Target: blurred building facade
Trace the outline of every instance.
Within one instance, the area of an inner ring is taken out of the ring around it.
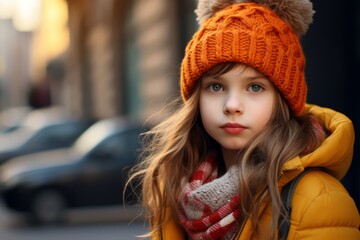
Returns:
[[[144,0],[125,1],[109,0],[92,0],[90,5],[88,0],[67,0],[69,9],[70,46],[66,60],[66,70],[65,85],[67,89],[64,103],[75,112],[88,116],[93,116],[101,118],[117,115],[131,115],[144,120],[160,110],[165,103],[178,93],[178,84],[179,64],[185,42],[191,33],[190,29],[196,27],[195,18],[193,12],[196,2],[192,1]],[[186,19],[189,23],[184,22],[185,15],[190,15],[190,18]],[[178,30],[183,24],[183,31]]]
[[[26,96],[30,72],[30,52],[32,36],[30,33],[16,31],[9,20],[0,21],[0,31],[1,29],[0,43],[0,109],[4,108],[9,105],[22,106],[27,104],[26,99],[22,96]]]
[[[8,108],[28,105],[32,102],[34,89],[45,89],[50,82],[47,78],[45,69],[48,62],[62,53],[68,48],[67,5],[65,0],[0,0],[0,94],[0,111]]]

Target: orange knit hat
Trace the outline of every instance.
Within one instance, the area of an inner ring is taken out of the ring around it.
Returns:
[[[282,94],[295,114],[300,115],[304,109],[307,93],[307,88],[304,75],[305,60],[299,39],[300,35],[304,34],[312,20],[312,4],[305,0],[296,0],[299,5],[294,6],[293,0],[266,0],[253,2],[239,3],[239,1],[223,1],[219,0],[205,1],[199,0],[199,8],[205,5],[210,8],[205,10],[198,9],[198,20],[201,25],[200,29],[196,32],[186,48],[185,55],[181,67],[181,92],[184,102],[189,98],[196,83],[204,73],[219,64],[227,62],[236,62],[248,65],[256,69],[267,77],[277,88]],[[276,10],[271,10],[269,6],[275,6]]]

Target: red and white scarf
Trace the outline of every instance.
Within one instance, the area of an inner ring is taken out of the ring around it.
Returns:
[[[218,170],[215,154],[210,154],[202,162],[192,175],[188,183],[186,183],[181,201],[181,206],[179,219],[182,225],[185,229],[190,237],[195,240],[206,240],[229,239],[235,234],[238,226],[237,221],[240,211],[240,198],[237,192],[239,184],[239,173],[236,166],[230,167],[226,174],[218,178]]]

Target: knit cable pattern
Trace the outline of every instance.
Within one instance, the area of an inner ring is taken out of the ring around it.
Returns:
[[[284,97],[295,114],[300,115],[304,108],[306,100],[307,90],[304,73],[305,63],[305,59],[298,36],[292,30],[289,25],[282,20],[273,12],[267,8],[253,3],[240,3],[231,5],[218,12],[212,17],[205,21],[186,47],[185,54],[181,67],[181,76],[180,80],[181,92],[184,102],[189,98],[196,83],[204,73],[219,64],[227,62],[236,62],[248,65],[256,69],[263,74],[271,81]]]

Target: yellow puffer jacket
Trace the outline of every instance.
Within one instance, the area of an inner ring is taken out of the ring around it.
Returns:
[[[295,190],[292,201],[291,224],[287,240],[303,240],[307,239],[312,240],[316,239],[323,240],[337,240],[341,239],[348,240],[360,240],[360,218],[358,210],[353,200],[338,179],[344,177],[351,163],[353,154],[354,134],[353,126],[350,120],[342,114],[327,108],[323,108],[315,105],[307,105],[307,111],[317,116],[322,119],[326,127],[332,134],[324,141],[320,147],[313,152],[305,156],[292,159],[285,164],[282,169],[283,174],[279,181],[279,186],[282,187],[302,172],[307,167],[323,167],[329,170],[332,176],[320,171],[314,171],[305,175],[298,184]],[[184,232],[167,211],[167,220],[161,230],[162,236],[157,235],[152,237],[152,239],[165,240],[186,240]],[[269,226],[271,212],[271,203],[264,205],[261,212],[259,224],[265,228]],[[243,229],[239,240],[246,240],[255,239],[251,222],[247,221]]]

